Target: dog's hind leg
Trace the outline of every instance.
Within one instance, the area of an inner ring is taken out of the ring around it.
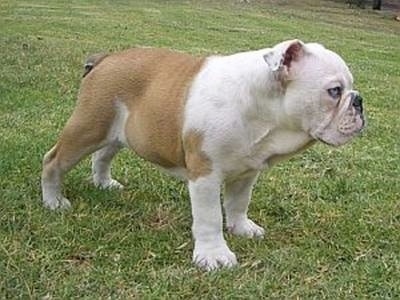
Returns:
[[[107,116],[103,115],[102,122],[92,117],[98,115],[96,113],[89,115],[82,109],[78,106],[64,128],[56,145],[44,156],[43,163],[43,168],[41,181],[42,185],[42,194],[44,205],[51,209],[58,209],[69,208],[70,202],[62,196],[61,189],[62,181],[65,174],[84,157],[94,152],[108,144],[107,137],[108,130],[111,125],[114,113],[113,111],[107,112]]]
[[[108,145],[93,153],[92,158],[92,171],[93,181],[96,186],[105,189],[115,188],[120,189],[124,186],[116,180],[111,177],[111,162],[113,158],[118,152],[122,147],[121,143],[115,142]]]
[[[104,147],[97,151],[92,156],[92,171],[93,181],[96,186],[104,189],[115,188],[121,189],[124,186],[111,177],[111,163],[113,158],[118,152],[122,148],[127,145],[125,133],[125,127],[129,115],[127,107],[121,101],[115,101],[113,105],[114,114],[113,116],[113,120],[107,134],[107,143]]]
[[[58,160],[58,150],[59,146],[56,144],[52,149],[45,154],[43,161],[43,167],[41,180],[42,192],[42,197],[44,205],[48,208],[53,210],[58,208],[62,209],[66,209],[70,207],[70,203],[67,199],[62,196],[61,191],[61,184],[63,175],[65,172],[60,168]]]

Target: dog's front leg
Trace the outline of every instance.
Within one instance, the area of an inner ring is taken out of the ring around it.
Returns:
[[[216,175],[211,174],[207,176],[199,178],[193,181],[189,181],[189,189],[192,208],[193,224],[192,229],[195,242],[193,257],[193,261],[196,265],[209,271],[221,267],[230,267],[237,264],[235,254],[229,249],[223,236],[223,222],[221,205],[220,200],[220,189],[221,181]]]
[[[248,206],[251,199],[252,188],[258,176],[258,172],[255,171],[243,178],[231,181],[225,183],[224,205],[226,216],[226,224],[229,232],[233,234],[252,238],[253,237],[261,238],[264,234],[264,229],[255,223],[247,217]]]

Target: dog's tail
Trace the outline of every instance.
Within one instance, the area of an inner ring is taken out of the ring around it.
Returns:
[[[87,59],[84,65],[84,72],[83,77],[84,77],[88,74],[89,74],[92,69],[101,62],[104,58],[108,56],[108,54],[100,53],[98,54],[94,54],[87,58]]]

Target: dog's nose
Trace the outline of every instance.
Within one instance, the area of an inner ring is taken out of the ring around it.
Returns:
[[[353,93],[352,100],[352,104],[355,109],[361,113],[363,112],[363,109],[362,104],[363,100],[361,96],[359,94],[355,93],[354,95]]]

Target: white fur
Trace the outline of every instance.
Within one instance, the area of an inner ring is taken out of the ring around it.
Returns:
[[[341,81],[347,91],[351,88],[352,78],[346,66],[339,56],[317,44],[304,45],[304,57],[294,64],[291,71],[282,70],[283,53],[293,41],[278,44],[275,48],[242,53],[221,57],[210,57],[195,79],[190,91],[185,110],[184,132],[195,129],[204,134],[203,150],[212,161],[213,174],[189,183],[193,220],[193,233],[195,244],[193,259],[196,264],[208,270],[223,266],[231,266],[236,264],[236,258],[227,246],[222,234],[222,214],[220,204],[220,185],[225,182],[225,200],[224,204],[229,232],[250,237],[262,237],[265,231],[247,217],[247,209],[250,201],[252,187],[259,171],[269,167],[271,157],[285,157],[293,154],[315,139],[310,133],[329,116],[330,105],[322,101],[324,89],[322,84],[333,84],[332,81]],[[294,90],[284,91],[278,79],[280,71],[285,71],[284,76],[292,76]],[[309,76],[309,71],[313,73],[311,81],[302,77]],[[338,132],[331,132],[330,136],[337,136]],[[301,83],[296,86],[297,79]]]
[[[114,188],[118,189],[122,189],[123,185],[116,180],[111,177],[111,162],[113,158],[117,153],[121,147],[118,143],[114,142],[109,145],[104,147],[96,152],[92,155],[92,171],[93,181],[96,186],[105,189],[110,189]]]
[[[129,116],[129,111],[125,104],[121,101],[117,99],[114,103],[115,108],[116,112],[116,115],[112,126],[108,133],[107,140],[107,141],[112,142],[118,143],[124,146],[128,146],[125,130],[126,122]]]
[[[195,241],[193,256],[193,261],[199,266],[207,270],[212,270],[222,266],[229,267],[237,264],[236,256],[230,250],[226,244],[223,236],[222,221],[222,215],[221,206],[219,202],[220,186],[220,175],[214,172],[210,175],[194,181],[189,181],[189,190],[192,207],[193,223],[192,230]]]
[[[129,112],[126,106],[120,101],[117,98],[114,103],[116,114],[113,124],[110,129],[107,136],[104,147],[95,152],[92,156],[92,175],[95,186],[105,189],[122,189],[123,185],[111,177],[111,162],[113,158],[123,146],[127,145],[125,130],[125,125],[129,116]]]
[[[44,179],[42,178],[41,184],[42,188],[42,192],[43,202],[46,207],[52,210],[59,209],[63,210],[68,209],[72,206],[71,205],[70,201],[62,195],[61,190],[61,178],[58,174],[54,174],[53,180]]]
[[[245,177],[232,181],[225,182],[224,205],[226,216],[226,225],[229,231],[233,234],[248,237],[263,237],[264,233],[264,229],[248,219],[247,214],[248,207],[251,197],[252,188],[258,176],[258,171],[248,173]]]
[[[227,184],[228,194],[225,204],[227,216],[227,226],[232,233],[240,235],[261,237],[264,233],[263,229],[247,218],[247,208],[254,179],[253,173],[265,168],[267,158],[277,152],[291,151],[306,143],[309,137],[305,135],[299,135],[285,128],[277,128],[277,124],[282,122],[281,103],[278,87],[271,89],[270,83],[274,84],[274,78],[263,58],[264,53],[271,50],[263,50],[237,54],[225,57],[211,57],[194,82],[186,105],[184,131],[195,128],[206,134],[203,149],[212,160],[216,179],[203,190],[197,185],[205,179],[199,179],[195,182],[189,182],[194,226],[193,233],[195,241],[194,262],[205,269],[213,269],[220,266],[230,266],[236,264],[236,260],[227,247],[222,235],[222,216],[219,199],[219,184],[225,180],[246,181],[249,171],[252,178],[235,194],[229,194],[229,189],[236,189],[233,185]],[[204,251],[209,248],[219,250],[211,255]],[[208,238],[207,243],[202,242],[206,234]],[[287,138],[278,138],[282,132]],[[210,238],[212,230],[216,232],[213,238]]]

